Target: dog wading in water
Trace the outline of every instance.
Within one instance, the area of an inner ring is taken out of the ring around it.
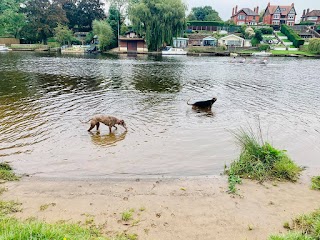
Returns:
[[[106,115],[95,115],[89,120],[90,122],[90,128],[87,130],[90,131],[96,126],[97,132],[99,129],[100,123],[102,123],[109,127],[109,132],[111,133],[112,126],[113,128],[114,126],[117,130],[116,124],[119,125],[121,125],[127,132],[127,128],[125,123],[124,120],[119,119],[115,117]]]
[[[217,99],[218,98],[212,98],[211,100],[203,101],[199,101],[192,104],[189,103],[189,99],[187,103],[187,104],[192,106],[193,109],[211,109],[211,108],[213,104]]]

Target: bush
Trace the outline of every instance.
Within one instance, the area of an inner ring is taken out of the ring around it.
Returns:
[[[266,51],[270,49],[270,48],[269,44],[260,44],[258,47],[259,50],[262,51]]]
[[[314,22],[306,21],[302,21],[304,22],[300,22],[299,25],[315,25],[315,23]]]
[[[293,29],[286,25],[281,25],[281,32],[286,35],[291,42],[293,42],[293,45],[297,48],[299,48],[299,46],[304,44],[304,41]]]
[[[316,38],[314,39],[310,39],[308,47],[308,50],[313,53],[320,54],[320,38]]]
[[[235,134],[237,141],[241,148],[241,151],[239,159],[230,164],[230,168],[225,171],[229,176],[236,176],[253,179],[260,181],[271,180],[275,179],[282,180],[292,181],[293,182],[297,180],[302,170],[302,168],[296,165],[287,155],[285,150],[279,150],[275,148],[270,144],[268,142],[264,142],[262,136],[256,137],[251,130],[248,132],[241,130],[240,132]]]
[[[265,28],[260,28],[260,30],[262,33],[263,34],[269,35],[273,33],[273,28],[271,27],[267,27]]]
[[[320,190],[320,176],[316,176],[312,178],[311,181],[312,182],[311,189],[316,190]]]
[[[260,42],[257,38],[256,39],[255,37],[251,39],[251,43],[253,47],[254,45],[254,47],[258,45]]]

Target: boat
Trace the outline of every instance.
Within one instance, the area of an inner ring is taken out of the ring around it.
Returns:
[[[262,52],[255,52],[251,54],[254,56],[259,56],[266,57],[272,55],[272,53],[264,51],[260,51]]]
[[[0,52],[4,52],[9,51],[9,48],[5,46],[1,45],[0,46]]]
[[[181,48],[176,48],[169,46],[165,47],[162,51],[162,55],[186,55],[187,53],[187,51],[186,51]]]

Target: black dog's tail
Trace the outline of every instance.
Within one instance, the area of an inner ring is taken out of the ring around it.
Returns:
[[[189,102],[191,98],[187,101],[188,106],[189,105],[194,105],[189,103]]]

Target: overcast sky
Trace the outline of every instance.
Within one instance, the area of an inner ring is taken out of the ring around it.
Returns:
[[[310,8],[310,10],[316,10],[314,9],[320,10],[320,0],[270,0],[223,0],[225,1],[217,0],[182,0],[187,4],[189,13],[192,7],[205,6],[207,5],[210,6],[218,12],[220,16],[223,20],[228,20],[230,17],[232,12],[232,8],[238,5],[238,10],[242,8],[249,8],[253,10],[254,7],[259,6],[259,12],[267,7],[268,1],[273,5],[290,5],[294,3],[297,14],[297,19],[301,19],[300,18],[304,9]]]

